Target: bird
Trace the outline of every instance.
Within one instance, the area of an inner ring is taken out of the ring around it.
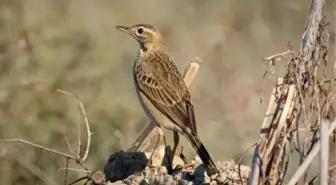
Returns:
[[[209,153],[201,141],[197,131],[194,109],[189,91],[174,61],[168,54],[161,32],[155,26],[148,24],[137,24],[132,26],[116,26],[117,29],[130,35],[137,41],[140,47],[139,51],[135,59],[133,67],[133,77],[137,96],[144,111],[151,121],[156,126],[161,139],[163,136],[162,127],[173,131],[174,135],[174,146],[172,152],[172,156],[174,156],[179,140],[179,133],[187,139],[203,162],[206,171],[209,176],[216,174],[218,170]],[[158,145],[159,139],[156,145]]]

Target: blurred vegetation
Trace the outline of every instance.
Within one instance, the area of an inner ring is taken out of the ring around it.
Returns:
[[[262,76],[268,65],[261,58],[286,50],[289,40],[296,51],[299,47],[309,5],[307,0],[269,0],[247,1],[225,0],[221,1],[177,0],[166,1],[148,0],[139,1],[103,0],[98,1],[92,0],[71,1],[65,0],[0,0],[0,138],[21,138],[68,153],[64,136],[69,137],[71,143],[75,148],[78,133],[77,128],[83,121],[78,112],[76,101],[57,92],[56,88],[79,94],[87,110],[93,134],[88,164],[91,170],[101,169],[111,153],[129,146],[147,123],[134,91],[131,73],[134,58],[137,53],[138,46],[134,39],[116,30],[114,26],[141,23],[155,24],[162,31],[168,50],[182,71],[191,59],[198,55],[203,61],[196,80],[191,89],[201,138],[216,160],[238,159],[244,151],[256,141],[268,101],[268,96],[274,81],[267,79],[264,88],[264,103],[260,104]],[[12,143],[0,145],[0,184],[62,184],[64,171],[58,172],[60,168],[65,166],[65,161],[61,157],[30,147]],[[332,44],[329,55],[330,61],[335,61],[334,44],[335,28],[335,1],[328,0],[325,15],[330,23],[330,37]],[[189,149],[189,156],[195,155],[184,139],[182,145]],[[79,172],[70,172],[71,177],[80,176]]]

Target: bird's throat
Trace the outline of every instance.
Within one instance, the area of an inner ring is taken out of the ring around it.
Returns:
[[[141,44],[141,49],[143,52],[152,53],[156,52],[162,49],[162,47],[163,47],[161,43],[153,42],[147,42],[143,44]]]

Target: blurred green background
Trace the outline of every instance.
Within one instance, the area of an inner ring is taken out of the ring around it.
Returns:
[[[68,137],[72,147],[77,148],[78,123],[84,123],[75,100],[55,91],[60,89],[79,94],[84,103],[91,124],[92,136],[92,143],[87,165],[92,170],[102,170],[104,164],[110,154],[118,150],[128,148],[148,123],[136,97],[132,79],[132,65],[138,49],[137,41],[115,29],[115,25],[131,25],[139,23],[153,24],[161,30],[168,50],[182,72],[193,57],[201,57],[202,63],[191,92],[196,111],[197,123],[200,136],[215,160],[239,159],[243,152],[256,141],[266,108],[274,79],[267,79],[262,89],[262,75],[269,65],[262,58],[287,50],[288,40],[297,52],[299,47],[309,6],[308,0],[258,0],[254,1],[242,0],[215,0],[211,1],[189,0],[172,0],[168,1],[148,0],[136,1],[110,0],[0,0],[0,138],[22,138],[64,152],[69,153],[64,136]],[[62,184],[65,171],[58,171],[66,165],[64,158],[22,144],[0,144],[0,184]],[[335,1],[328,0],[325,13],[330,24],[330,39],[332,43],[329,55],[330,61],[335,61],[334,45],[335,33]],[[183,139],[182,144],[186,149],[190,158],[195,155],[189,144]],[[70,172],[71,179],[81,176],[82,172]],[[260,95],[263,88],[264,94],[264,103],[260,104]],[[250,158],[246,158],[245,163],[250,165]],[[279,62],[278,67],[284,66]],[[71,167],[78,167],[71,163]]]

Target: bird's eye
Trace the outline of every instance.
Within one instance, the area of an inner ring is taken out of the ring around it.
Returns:
[[[141,34],[145,31],[141,28],[140,28],[137,30],[138,34]]]

